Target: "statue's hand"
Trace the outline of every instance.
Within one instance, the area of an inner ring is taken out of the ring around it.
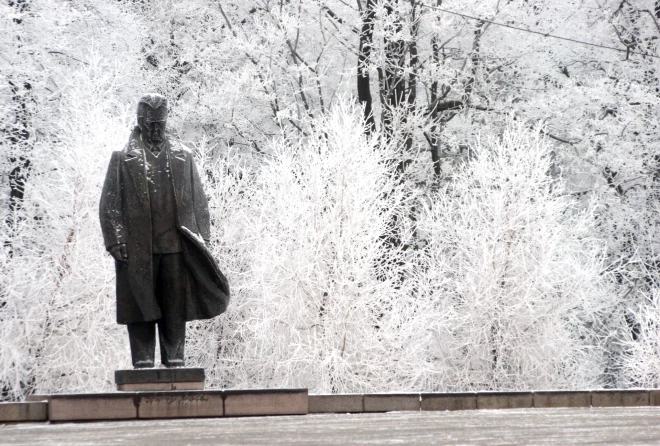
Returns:
[[[117,244],[109,248],[108,252],[118,261],[123,263],[127,263],[128,255],[127,256],[126,244]]]

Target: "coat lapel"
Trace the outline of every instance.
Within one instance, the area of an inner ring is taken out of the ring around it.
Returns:
[[[183,198],[183,189],[185,185],[185,173],[186,159],[185,154],[182,150],[178,150],[172,147],[168,142],[166,149],[171,170],[171,177],[177,203],[180,203]]]
[[[139,200],[142,201],[148,198],[146,171],[146,163],[144,150],[141,143],[138,139],[140,135],[132,138],[127,149],[125,160],[125,164],[133,185],[138,193]]]

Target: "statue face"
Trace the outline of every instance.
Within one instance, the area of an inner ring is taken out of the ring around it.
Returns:
[[[155,110],[147,105],[145,103],[140,111],[140,116],[138,116],[138,124],[141,130],[143,137],[147,142],[158,143],[163,140],[165,131],[166,124],[167,110],[165,107],[160,107]]]
[[[163,139],[165,129],[166,121],[148,121],[144,118],[138,118],[138,124],[142,132],[143,138],[148,142],[155,143],[160,143]]]

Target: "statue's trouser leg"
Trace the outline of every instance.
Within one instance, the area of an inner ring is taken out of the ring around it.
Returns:
[[[180,367],[184,365],[185,332],[186,325],[185,316],[185,301],[187,270],[182,253],[154,255],[154,268],[157,267],[156,288],[156,297],[163,316],[158,322],[161,362],[168,367]]]
[[[132,363],[135,368],[139,368],[154,367],[155,337],[155,322],[142,322],[135,323],[127,324],[132,357]]]

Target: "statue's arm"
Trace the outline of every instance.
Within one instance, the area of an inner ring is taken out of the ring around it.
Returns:
[[[204,241],[208,243],[210,239],[210,218],[207,198],[203,188],[201,180],[193,157],[190,154],[191,163],[193,187],[192,186],[195,216],[200,233]]]
[[[108,168],[101,196],[99,211],[100,222],[106,248],[109,252],[115,245],[121,245],[126,243],[124,221],[120,167],[122,152],[115,151],[112,155]]]

